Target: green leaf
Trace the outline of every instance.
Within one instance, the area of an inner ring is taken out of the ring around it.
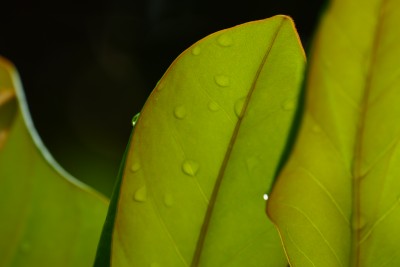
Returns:
[[[400,116],[399,72],[400,40],[399,28],[400,22],[400,1],[352,1],[338,0],[332,2],[321,22],[319,31],[315,38],[307,85],[305,111],[301,128],[293,153],[275,185],[268,207],[268,213],[279,229],[291,264],[296,266],[400,266],[399,242],[400,238],[400,152],[399,147],[400,125],[398,121]]]
[[[269,190],[284,149],[295,112],[303,75],[305,57],[291,19],[285,16],[277,16],[269,19],[248,23],[213,34],[200,41],[181,54],[168,70],[151,95],[143,109],[136,124],[125,166],[118,201],[111,203],[110,211],[117,211],[113,229],[111,258],[98,262],[97,266],[171,266],[287,266],[287,262],[276,230],[265,214],[265,201],[263,197]],[[98,254],[107,253],[99,249]]]
[[[107,208],[107,201],[103,198],[70,176],[62,169],[57,164],[43,145],[33,126],[27,107],[18,75],[12,64],[0,57],[0,203],[0,266],[31,266],[69,266],[78,267],[91,266]]]

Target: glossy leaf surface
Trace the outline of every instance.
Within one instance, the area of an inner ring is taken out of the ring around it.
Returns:
[[[370,267],[391,266],[400,266],[399,242],[400,238],[400,152],[399,148],[400,124],[399,58],[400,54],[400,2],[371,0],[365,1],[352,1],[338,0],[332,1],[322,21],[314,44],[307,84],[305,112],[299,136],[292,155],[275,185],[268,207],[269,214],[278,227],[292,266],[366,266]]]
[[[245,24],[213,34],[200,41],[181,54],[168,70],[155,89],[144,107],[136,124],[126,161],[118,203],[113,203],[117,211],[112,240],[111,259],[96,266],[139,266],[288,266],[277,232],[265,214],[265,201],[262,196],[268,192],[283,152],[294,115],[302,80],[305,56],[290,18],[283,16],[277,16],[269,19]]]
[[[45,266],[64,266],[83,267],[92,266],[99,237],[107,208],[107,201],[71,177],[58,166],[41,142],[33,126],[28,111],[17,72],[9,62],[0,57],[0,203],[0,266],[26,267]]]

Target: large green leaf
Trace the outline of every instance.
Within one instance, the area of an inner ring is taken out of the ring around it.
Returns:
[[[17,72],[11,64],[4,59],[0,57],[0,203],[0,266],[31,266],[60,266],[83,267],[92,265],[99,237],[107,208],[107,201],[70,176],[58,166],[41,142],[33,126],[29,115]]]
[[[97,266],[171,266],[288,266],[277,232],[265,214],[265,201],[262,196],[268,192],[284,149],[296,108],[303,75],[305,57],[291,19],[284,16],[277,16],[272,18],[245,24],[213,34],[195,44],[178,57],[168,70],[155,89],[144,107],[137,123],[127,156],[118,201],[111,204],[111,213],[116,212],[112,236],[111,257],[98,262]],[[108,253],[102,249],[97,254]]]
[[[278,179],[268,206],[269,214],[278,227],[287,251],[290,263],[294,266],[369,266],[373,267],[388,266],[400,266],[400,152],[399,148],[400,126],[398,121],[400,117],[399,65],[400,49],[400,2],[379,0],[357,1],[337,0],[332,2],[322,20],[320,28],[315,40],[307,85],[306,106],[300,133],[291,158]]]

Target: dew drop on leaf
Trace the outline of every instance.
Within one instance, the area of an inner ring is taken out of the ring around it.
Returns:
[[[171,194],[165,194],[164,197],[164,202],[165,206],[170,207],[174,204],[174,200]]]
[[[200,54],[201,52],[201,48],[198,46],[194,46],[196,47],[193,47],[192,51],[191,49],[192,54],[196,56]]]
[[[220,35],[217,39],[218,44],[223,47],[228,47],[232,45],[233,43],[233,41],[231,37],[226,34],[221,34],[223,35]]]
[[[266,202],[267,201],[269,197],[268,194],[265,193],[263,196],[263,198]]]
[[[234,106],[235,114],[239,117],[241,116],[243,107],[246,99],[246,97],[243,97],[236,101],[235,105]]]
[[[174,115],[177,119],[181,119],[185,118],[186,114],[186,110],[184,106],[177,106],[174,110]]]
[[[220,107],[215,101],[210,101],[208,104],[208,109],[213,112],[217,111],[221,108]]]
[[[145,202],[147,199],[147,190],[145,186],[143,186],[137,190],[134,195],[134,200],[138,202]]]
[[[131,165],[131,169],[130,170],[134,173],[138,171],[141,167],[139,163],[137,162],[136,162]]]
[[[230,80],[228,76],[222,75],[216,75],[214,78],[215,81],[217,85],[221,87],[225,87],[229,86],[230,82]]]
[[[135,126],[139,118],[140,114],[141,113],[137,113],[132,119],[132,126]]]
[[[197,162],[190,160],[185,160],[182,165],[182,171],[187,175],[191,176],[195,176],[199,168],[199,164]]]

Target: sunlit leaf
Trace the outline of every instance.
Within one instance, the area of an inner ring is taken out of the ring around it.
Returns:
[[[288,266],[277,232],[266,216],[264,195],[268,193],[283,152],[296,108],[303,75],[304,54],[290,18],[283,16],[277,16],[266,20],[248,23],[213,34],[195,44],[178,57],[168,70],[155,89],[144,107],[136,124],[125,166],[118,202],[111,203],[111,212],[117,212],[114,223],[111,250],[111,258],[99,260],[97,266],[143,266]],[[108,252],[98,250],[98,256]]]
[[[18,75],[12,64],[0,57],[0,206],[0,266],[27,267],[60,266],[83,267],[92,265],[107,207],[107,201],[70,176],[62,169],[57,164],[43,145],[32,124]]]
[[[322,20],[319,31],[315,39],[308,77],[306,104],[301,130],[291,158],[278,179],[268,205],[268,212],[280,231],[291,265],[296,266],[400,266],[400,152],[399,148],[400,126],[400,81],[399,77],[400,39],[400,2],[371,0],[365,1],[352,1],[338,0],[332,2]]]

